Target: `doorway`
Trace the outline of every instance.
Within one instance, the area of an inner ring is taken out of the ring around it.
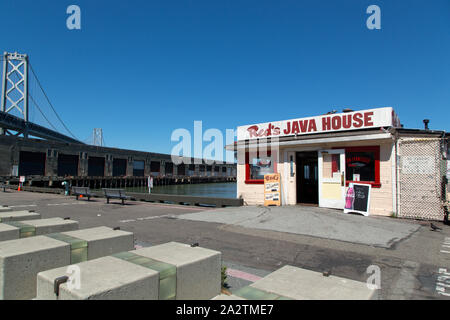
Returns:
[[[319,203],[318,180],[318,156],[317,152],[298,152],[296,153],[297,191],[297,203],[305,204],[318,205]]]

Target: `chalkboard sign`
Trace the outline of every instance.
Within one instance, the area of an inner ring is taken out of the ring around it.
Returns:
[[[344,212],[347,213],[353,212],[356,213],[360,213],[365,216],[369,216],[370,206],[371,185],[366,184],[362,184],[350,183],[346,195]]]

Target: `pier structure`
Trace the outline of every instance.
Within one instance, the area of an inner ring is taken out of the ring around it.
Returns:
[[[0,180],[12,184],[18,184],[21,177],[25,177],[25,186],[51,187],[61,187],[61,182],[68,179],[72,186],[85,186],[94,189],[144,187],[148,186],[148,176],[153,177],[153,186],[177,184],[224,182],[236,181],[236,164],[212,163],[207,163],[193,159],[186,159],[180,164],[175,164],[169,154],[154,153],[88,145],[36,139],[24,138],[13,136],[0,135]]]

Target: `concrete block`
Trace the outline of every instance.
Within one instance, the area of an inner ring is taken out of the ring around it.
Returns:
[[[11,221],[0,224],[0,241],[10,240],[29,237],[32,236],[41,235],[58,232],[70,231],[78,229],[78,222],[71,220],[65,220],[61,218],[51,218],[49,219],[42,219],[19,221]],[[18,232],[12,232],[12,228]]]
[[[120,252],[133,249],[134,241],[132,233],[122,231],[104,227],[65,232],[15,240],[0,242],[0,299],[30,299],[36,297],[36,278],[38,272],[53,269]]]
[[[192,247],[188,245],[175,242],[171,242],[165,244],[139,249],[133,252],[137,255],[149,258],[176,266],[176,300],[204,300],[211,299],[221,293],[221,253],[216,251],[199,247]]]
[[[235,295],[229,295],[221,294],[210,300],[247,300],[243,298]]]
[[[53,233],[57,233],[71,231],[78,230],[79,226],[79,222],[72,220],[65,220],[62,218],[50,218],[48,219],[31,220],[21,221],[21,222],[29,225],[35,227],[35,235],[43,235]]]
[[[64,266],[70,264],[70,245],[66,243],[43,236],[6,241],[0,242],[0,300],[10,300],[31,299],[36,296],[36,276],[38,272]]]
[[[134,249],[134,233],[118,230],[114,230],[108,227],[97,227],[95,228],[84,229],[80,230],[60,233],[62,234],[84,240],[88,243],[88,254],[87,259],[90,260],[125,251],[129,251]]]
[[[15,221],[32,220],[39,219],[42,217],[39,213],[27,211],[10,211],[8,212],[0,212],[0,223],[2,223],[10,221]]]
[[[130,263],[130,264],[134,264],[156,271],[158,274],[158,300],[172,300],[176,298],[177,278],[177,267],[174,265],[139,255],[138,255],[131,251],[132,252],[124,252],[113,255],[115,257],[121,259]]]
[[[18,239],[20,235],[20,229],[16,227],[5,224],[0,223],[0,241],[12,240],[13,239]]]
[[[218,295],[220,291],[221,253],[214,251],[177,243],[171,243],[163,245],[115,254],[111,257],[97,259],[78,264],[81,270],[81,289],[69,289],[67,285],[61,285],[59,299],[153,299],[209,299]],[[38,280],[37,299],[57,299],[53,287],[55,279],[65,275],[66,269],[60,268],[56,270],[49,270],[38,274]],[[132,294],[127,293],[134,287],[138,289]],[[145,286],[146,290],[138,291]]]
[[[377,291],[367,287],[366,283],[343,278],[331,275],[325,278],[321,273],[290,266],[286,266],[255,282],[249,286],[262,291],[266,293],[297,300],[364,300],[375,299],[377,295]],[[238,291],[233,294],[241,296]]]
[[[158,300],[159,277],[159,273],[148,268],[137,265],[115,257],[104,257],[93,260],[76,264],[80,270],[80,284],[79,289],[75,288],[69,288],[66,282],[59,286],[59,297],[54,292],[54,282],[56,278],[63,276],[71,276],[67,273],[67,267],[40,272],[37,277],[37,300],[135,300]]]

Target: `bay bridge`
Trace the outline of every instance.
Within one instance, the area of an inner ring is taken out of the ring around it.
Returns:
[[[95,129],[91,141],[83,141],[75,136],[64,122],[50,100],[27,55],[23,54],[5,52],[1,58],[2,66],[2,90],[0,114],[0,181],[16,184],[20,177],[24,177],[27,185],[46,187],[58,186],[64,179],[70,179],[73,186],[88,186],[92,188],[113,187],[137,187],[146,185],[148,176],[154,177],[154,185],[185,183],[236,181],[236,165],[205,161],[200,159],[189,159],[188,163],[199,163],[197,164],[175,164],[170,154],[165,154],[121,149],[104,146],[104,139],[101,129]]]

